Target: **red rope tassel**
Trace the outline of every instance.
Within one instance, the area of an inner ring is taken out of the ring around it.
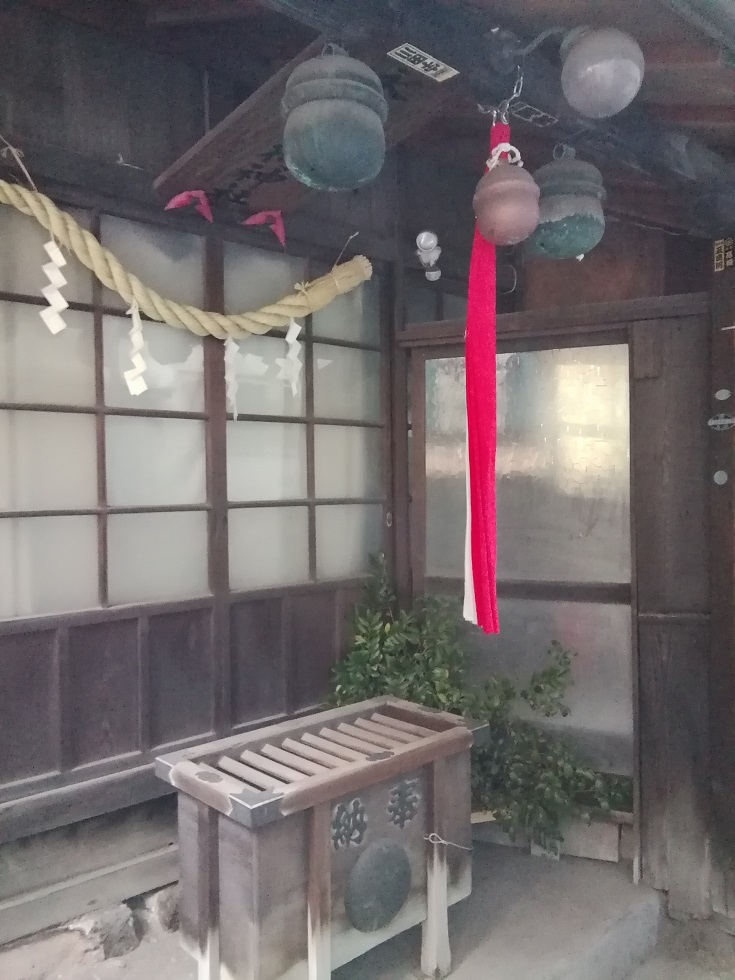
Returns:
[[[496,510],[495,465],[497,430],[496,407],[496,247],[484,239],[475,227],[469,275],[466,327],[466,374],[468,505],[467,568],[465,588],[465,616],[479,625],[486,634],[499,632],[496,587]],[[511,138],[508,124],[495,122],[491,128],[490,151]]]

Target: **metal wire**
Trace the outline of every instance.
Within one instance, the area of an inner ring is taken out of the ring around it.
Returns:
[[[509,111],[511,103],[520,97],[523,89],[524,78],[522,66],[519,64],[516,70],[516,77],[514,87],[510,96],[502,101],[498,106],[489,107],[477,104],[478,110],[484,115],[493,115],[493,122],[496,122],[499,117],[503,123],[508,124]]]
[[[526,46],[516,51],[515,53],[517,57],[522,58],[526,56],[535,50],[547,39],[556,35],[562,35],[567,33],[567,28],[556,27],[545,30]]]

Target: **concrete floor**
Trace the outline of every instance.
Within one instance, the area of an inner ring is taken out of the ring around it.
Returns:
[[[633,887],[623,866],[566,858],[557,863],[508,848],[478,845],[475,854],[475,874],[473,896],[452,910],[450,931],[455,965],[454,980],[622,980],[650,954],[656,942],[661,920],[661,897],[647,889]],[[195,964],[179,949],[176,937],[152,927],[138,949],[117,960],[99,961],[99,953],[84,947],[84,938],[64,933],[0,954],[0,979],[9,980],[196,980]],[[335,973],[335,980],[411,980],[419,975],[420,931],[414,929]],[[674,980],[675,974],[641,974],[635,980]],[[694,980],[695,973],[680,974]]]
[[[631,980],[735,980],[735,938],[727,935],[714,925],[709,923],[668,924],[656,955],[631,976]]]

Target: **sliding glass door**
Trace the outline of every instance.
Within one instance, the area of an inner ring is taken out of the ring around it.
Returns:
[[[627,343],[598,344],[592,346],[502,349],[497,358],[498,423],[497,484],[499,636],[489,638],[471,627],[466,630],[475,679],[499,673],[524,682],[540,666],[553,639],[575,652],[568,718],[549,720],[548,725],[561,728],[600,770],[631,776],[635,767],[632,676],[629,375]],[[413,453],[412,478],[412,553],[415,590],[460,594],[463,580],[465,506],[465,445],[464,358],[460,349],[435,348],[415,352],[412,379]]]

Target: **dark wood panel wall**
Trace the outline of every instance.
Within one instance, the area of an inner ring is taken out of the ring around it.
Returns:
[[[0,5],[0,35],[3,41],[0,63],[0,130],[7,139],[24,149],[28,164],[39,176],[96,185],[95,189],[113,192],[125,187],[135,196],[152,200],[151,179],[203,134],[205,115],[202,73],[185,64],[30,6],[20,0],[1,0]]]
[[[698,292],[709,288],[709,242],[627,223],[609,218],[602,242],[580,262],[575,259],[558,261],[528,258],[523,262],[523,309],[534,309],[602,302],[618,302],[623,300]]]
[[[349,615],[360,592],[359,581],[231,597],[226,610],[229,644],[214,643],[214,600],[205,599],[166,606],[152,605],[27,621],[5,621],[0,629],[0,842],[29,835],[167,792],[152,776],[151,763],[163,746],[182,745],[316,708],[325,697],[331,669],[348,641]]]

